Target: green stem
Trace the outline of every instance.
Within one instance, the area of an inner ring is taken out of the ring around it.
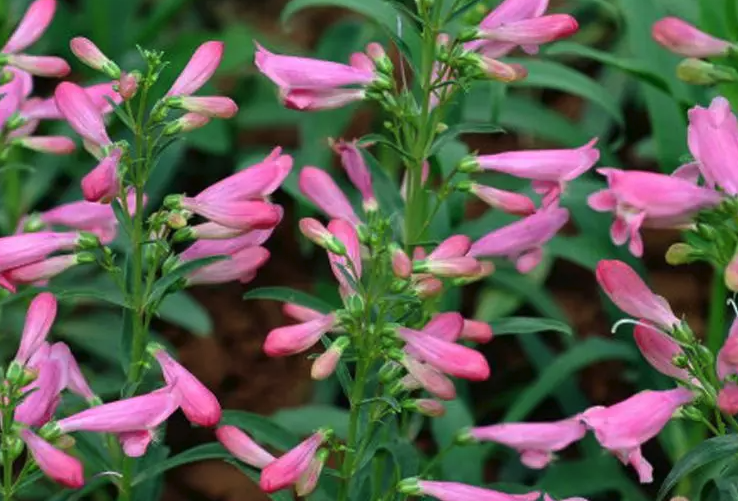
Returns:
[[[724,341],[726,328],[726,308],[727,290],[725,286],[722,272],[716,269],[713,273],[708,321],[707,348],[713,353],[717,353]]]
[[[365,357],[361,357],[357,364],[357,369],[350,399],[350,408],[349,431],[346,446],[346,452],[343,459],[342,472],[342,476],[343,480],[340,487],[338,497],[338,501],[347,501],[349,498],[349,488],[353,472],[356,453],[356,448],[358,445],[358,431],[359,419],[362,409],[360,403],[363,399],[366,382],[369,368],[369,363]]]
[[[3,467],[3,501],[12,501],[13,495],[13,480],[12,476],[13,464],[13,459],[11,455],[9,438],[13,435],[10,433],[13,423],[13,414],[10,406],[4,405],[2,412],[2,445]]]
[[[434,467],[438,465],[441,461],[450,451],[456,447],[456,443],[453,441],[448,444],[440,451],[436,455],[426,466],[421,473],[419,477],[424,477],[432,471]]]

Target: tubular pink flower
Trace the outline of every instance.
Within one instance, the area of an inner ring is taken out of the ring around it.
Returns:
[[[301,192],[323,212],[331,218],[343,219],[356,226],[362,223],[346,197],[330,176],[324,171],[316,167],[304,167],[300,173],[299,178],[299,187]]]
[[[559,230],[566,224],[569,218],[569,211],[555,206],[550,206],[538,211],[534,214],[514,223],[493,231],[475,242],[468,253],[469,256],[480,257],[504,256],[515,261],[517,269],[522,273],[527,273],[536,267],[542,259],[542,246],[554,237]]]
[[[372,179],[370,171],[356,141],[349,143],[341,140],[333,144],[334,151],[340,156],[342,165],[352,183],[360,192],[362,196],[365,209],[376,208],[377,203],[372,185]]]
[[[719,391],[717,401],[718,408],[723,412],[730,415],[738,414],[738,384],[731,382],[725,382],[723,386]]]
[[[82,231],[86,231],[96,234],[103,244],[111,243],[117,232],[117,221],[110,205],[82,201],[78,201],[61,205],[42,213],[38,215],[39,220],[46,225],[59,225]],[[128,206],[135,214],[135,197],[129,195]]]
[[[733,155],[738,155],[738,121],[732,112],[730,104],[725,98],[718,96],[711,103],[708,109],[697,106],[689,110],[688,144],[691,153],[695,158],[708,187],[720,186],[728,195],[734,196],[738,194],[738,176],[730,160]]]
[[[283,314],[299,322],[307,322],[324,316],[324,314],[316,310],[294,303],[285,303],[282,308]]]
[[[320,338],[336,326],[337,320],[335,315],[331,313],[300,324],[276,328],[269,332],[264,344],[264,350],[267,355],[273,357],[287,356],[301,353],[309,349],[318,342]]]
[[[211,256],[220,255],[232,255],[244,249],[261,246],[272,235],[273,229],[268,230],[254,230],[236,237],[222,240],[200,240],[196,242],[179,255],[180,262],[184,262]]]
[[[404,380],[403,382],[407,390],[411,390],[417,387],[421,387],[433,395],[443,400],[452,400],[456,398],[456,390],[453,382],[447,376],[430,364],[421,362],[413,356],[405,356],[401,362],[408,372],[412,381]]]
[[[548,8],[549,0],[504,0],[489,14],[481,21],[479,28],[481,30],[491,30],[506,24],[513,23],[542,16]],[[516,47],[515,44],[499,42],[492,42],[484,40],[479,40],[465,44],[466,50],[477,50],[490,57],[496,58],[506,55]]]
[[[485,322],[474,320],[464,319],[463,326],[460,337],[462,339],[478,343],[486,343],[492,340],[493,336],[493,331],[489,324]]]
[[[519,45],[527,52],[533,54],[537,52],[540,45],[573,35],[579,28],[577,21],[572,16],[564,14],[555,14],[514,22],[507,23],[491,29],[482,27],[479,31],[479,36],[483,39],[498,43]]]
[[[426,334],[446,341],[453,342],[458,340],[464,325],[464,319],[459,313],[454,312],[437,313],[423,328],[422,332]]]
[[[649,328],[641,324],[635,326],[633,333],[635,341],[644,358],[648,361],[650,365],[663,374],[678,380],[689,382],[692,378],[687,370],[676,367],[673,362],[676,356],[684,355],[682,348],[670,337],[656,328]],[[640,322],[647,322],[645,319]]]
[[[328,251],[329,262],[333,273],[340,285],[341,289],[345,294],[349,294],[353,292],[355,287],[347,277],[347,275],[352,278],[354,282],[359,282],[362,275],[362,265],[360,245],[358,235],[353,226],[347,221],[340,219],[334,219],[329,223],[327,228],[335,238],[341,242],[346,250],[346,255],[338,255]]]
[[[515,82],[527,78],[528,72],[524,66],[515,63],[509,64],[487,56],[479,56],[478,64],[481,70],[485,72],[492,79],[507,83]]]
[[[366,86],[372,83],[375,77],[374,72],[343,64],[315,59],[273,54],[257,44],[255,63],[260,72],[266,76],[282,89],[332,89],[349,85],[359,85]]]
[[[451,258],[456,258],[465,256],[469,251],[471,247],[471,241],[466,235],[453,235],[442,242],[428,255],[426,259],[431,260],[441,260]]]
[[[280,96],[285,106],[289,109],[300,111],[316,111],[337,109],[359,101],[366,99],[366,91],[362,89],[293,89],[281,92]]]
[[[219,261],[196,270],[187,277],[187,282],[188,286],[226,283],[233,281],[238,281],[242,283],[248,283],[255,277],[258,270],[268,261],[270,254],[268,250],[262,247],[247,247],[230,255],[230,259]]]
[[[29,47],[41,37],[48,27],[53,19],[56,8],[56,0],[35,0],[28,8],[19,24],[16,28],[3,48],[1,52],[7,54],[17,53]]]
[[[434,277],[419,279],[414,285],[413,288],[416,294],[423,299],[436,296],[442,292],[443,288],[443,282]]]
[[[49,280],[80,263],[76,254],[68,255],[56,256],[40,261],[9,270],[4,273],[5,277],[12,282],[18,284],[32,284]]]
[[[319,479],[326,461],[328,457],[329,453],[326,449],[321,449],[311,461],[309,466],[305,472],[300,477],[295,484],[295,492],[298,497],[306,497],[314,491],[318,484]]]
[[[94,106],[104,114],[112,112],[113,108],[108,99],[119,105],[122,101],[122,98],[118,92],[114,88],[115,82],[109,82],[105,83],[97,84],[83,88],[85,92]]]
[[[313,218],[302,218],[299,222],[299,228],[301,233],[309,240],[319,246],[338,254],[345,254],[346,250],[342,243],[319,221]]]
[[[263,201],[217,200],[200,200],[196,198],[183,197],[181,201],[181,207],[223,226],[244,231],[248,231],[256,229],[270,229],[277,225],[281,218],[283,212],[274,205]]]
[[[593,430],[598,441],[602,446],[616,454],[624,464],[632,464],[638,472],[642,483],[652,482],[651,466],[641,455],[640,446],[658,434],[671,418],[678,408],[692,401],[695,397],[690,390],[682,388],[672,390],[660,391],[643,391],[619,403],[609,407],[592,407],[579,416],[587,427]]]
[[[77,459],[57,449],[28,429],[23,429],[20,433],[22,439],[26,444],[34,460],[44,474],[56,482],[72,489],[78,489],[84,485],[84,475],[82,463]]]
[[[475,275],[479,270],[479,263],[474,257],[468,256],[438,259],[430,258],[423,262],[416,263],[416,271],[426,272],[441,277],[467,277]]]
[[[676,17],[665,17],[653,24],[652,35],[655,41],[672,52],[687,57],[702,58],[725,55],[732,46],[729,42],[716,38],[701,31],[692,25]]]
[[[270,195],[279,188],[293,167],[293,160],[291,155],[281,155],[281,148],[278,147],[260,163],[253,165],[210,186],[198,194],[195,199],[201,202],[210,201],[241,201],[259,199]]]
[[[717,374],[720,380],[723,380],[730,375],[738,374],[738,318],[732,324],[727,338],[717,354],[716,363]]]
[[[579,497],[570,497],[572,498],[568,498],[560,500],[561,501],[589,501],[585,498]],[[547,494],[544,493],[544,501],[556,501],[556,500]]]
[[[633,269],[623,262],[616,260],[602,260],[597,264],[596,275],[599,285],[612,301],[624,312],[634,317],[645,319],[667,330],[675,329],[681,321],[674,315],[668,303],[664,298],[653,293]]]
[[[244,432],[233,426],[228,425],[218,427],[215,433],[218,440],[225,448],[241,461],[261,470],[276,459],[272,455],[261,447]]]
[[[102,113],[84,89],[70,82],[63,82],[57,86],[55,93],[55,101],[60,112],[74,130],[87,140],[101,146],[110,145],[111,141],[106,131]]]
[[[169,387],[150,393],[97,406],[70,416],[56,422],[56,429],[63,434],[79,431],[114,433],[121,433],[155,429],[175,412],[181,403],[180,394]]]
[[[29,264],[43,259],[52,253],[63,250],[71,250],[75,248],[79,238],[79,234],[75,232],[40,232],[36,233],[14,235],[0,238],[0,272]]]
[[[616,245],[622,245],[630,239],[629,251],[636,256],[641,256],[643,252],[643,244],[639,231],[642,226],[662,228],[677,228],[689,223],[694,215],[701,210],[718,205],[722,199],[721,195],[714,190],[697,186],[689,180],[680,177],[641,171],[625,171],[609,168],[597,170],[608,178],[609,188],[590,195],[588,202],[589,206],[599,212],[615,212],[616,218],[611,228],[611,238]]]
[[[82,179],[81,184],[83,195],[86,201],[91,202],[97,202],[107,204],[117,197],[121,189],[121,180],[118,169],[121,153],[120,149],[114,149],[106,157],[101,160],[99,164]]]
[[[585,426],[575,417],[561,421],[545,423],[507,423],[489,426],[473,428],[469,430],[470,436],[479,441],[489,441],[506,445],[518,451],[522,463],[531,469],[541,469],[548,465],[554,458],[553,453],[564,449],[573,443],[583,438],[587,431]]]
[[[60,120],[64,117],[57,106],[55,98],[43,99],[38,99],[34,98],[24,102],[21,111],[21,115],[28,120],[37,120],[41,119]],[[108,113],[112,111],[112,107],[109,102],[104,98],[108,97],[115,103],[123,102],[121,96],[114,90],[112,81],[108,83],[98,84],[84,88],[85,92],[95,107],[99,109],[102,113]]]
[[[66,383],[66,378],[61,362],[52,358],[47,358],[40,361],[35,368],[38,372],[38,377],[29,385],[22,390],[29,394],[21,404],[16,407],[14,415],[14,421],[30,426],[41,426],[50,420],[59,401],[60,394]]]
[[[540,492],[533,492],[525,494],[509,494],[492,490],[454,482],[427,481],[421,480],[416,483],[419,490],[417,494],[431,496],[441,501],[536,501],[540,496]]]
[[[510,214],[525,216],[534,214],[536,210],[535,205],[531,199],[524,195],[495,188],[488,186],[472,183],[469,191],[491,206]]]
[[[90,67],[99,71],[113,70],[117,73],[121,73],[116,64],[108,58],[93,42],[86,38],[82,37],[75,37],[70,42],[70,48],[72,52],[81,62]]]
[[[72,140],[63,136],[37,136],[33,137],[25,137],[17,140],[17,143],[26,148],[32,150],[45,153],[64,155],[74,152],[76,146]]]
[[[229,119],[236,115],[238,111],[238,107],[232,99],[222,96],[181,96],[174,98],[170,98],[169,103],[173,106],[207,117]]]
[[[483,355],[474,350],[458,344],[440,339],[422,332],[400,327],[398,331],[400,336],[414,352],[418,354],[422,360],[445,373],[457,377],[474,381],[482,381],[488,379],[490,375],[490,368]]]
[[[214,74],[221,62],[224,50],[224,43],[219,41],[208,41],[199,46],[186,66],[165,96],[187,96],[192,94],[201,88]]]
[[[222,413],[221,407],[215,395],[190,372],[175,360],[163,349],[158,349],[153,353],[159,363],[166,382],[180,396],[180,406],[187,419],[192,423],[205,427],[215,426],[220,420]]]
[[[65,379],[65,386],[68,390],[90,402],[97,397],[90,387],[70,349],[64,342],[58,342],[51,346],[49,357],[54,360],[58,360],[63,368]]]
[[[126,456],[136,458],[141,457],[145,454],[148,447],[155,437],[154,431],[149,430],[139,430],[141,431],[124,432],[118,434],[118,439]]]
[[[57,312],[57,301],[53,294],[46,292],[37,295],[31,303],[27,311],[24,327],[21,337],[19,348],[13,360],[22,365],[26,364],[31,356],[42,346],[54,322]]]
[[[406,279],[410,277],[412,273],[412,262],[408,255],[398,246],[398,247],[391,249],[392,265],[393,273],[399,278]]]
[[[262,471],[259,485],[262,491],[268,493],[272,493],[283,489],[296,483],[299,479],[308,469],[316,453],[327,437],[325,432],[319,431],[285,454],[267,465]]]

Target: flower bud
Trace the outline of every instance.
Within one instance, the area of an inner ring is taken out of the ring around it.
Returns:
[[[314,360],[311,370],[311,377],[315,380],[322,380],[326,379],[334,373],[337,367],[341,357],[346,348],[350,345],[350,338],[344,336],[339,338],[322,354]]]
[[[15,461],[22,453],[25,447],[24,443],[19,437],[15,436],[11,436],[6,439],[7,441],[6,446],[8,451],[8,455],[11,462]]]
[[[720,83],[729,83],[738,81],[738,72],[728,67],[716,65],[710,63],[696,58],[689,58],[682,61],[677,67],[677,77],[681,80],[692,85],[714,85]]]
[[[170,212],[167,218],[167,225],[171,228],[175,230],[180,230],[186,227],[188,222],[186,217],[180,212]]]
[[[181,242],[186,242],[195,239],[194,230],[190,227],[184,227],[177,230],[172,237],[174,242],[180,243]]]
[[[406,253],[396,244],[392,244],[390,247],[393,273],[398,277],[404,279],[409,278],[412,272],[413,265],[412,262]]]
[[[186,113],[186,114],[174,121],[167,124],[163,130],[163,135],[173,135],[181,133],[187,133],[205,126],[210,122],[210,118],[206,116],[195,113]]]
[[[424,278],[416,283],[413,288],[418,297],[424,299],[437,296],[443,291],[443,282],[436,278],[433,277],[429,278]]]
[[[121,71],[117,64],[116,64],[106,56],[102,52],[93,42],[86,38],[82,37],[76,37],[71,40],[70,45],[71,50],[76,57],[84,64],[96,70],[104,73],[111,78],[116,79],[121,78]]]
[[[87,232],[80,232],[79,237],[77,241],[77,248],[84,250],[92,250],[100,248],[100,243],[99,239],[95,234]]]
[[[472,173],[481,172],[482,169],[478,161],[476,156],[471,155],[462,159],[458,166],[458,170],[463,173]]]
[[[122,72],[118,84],[118,92],[123,100],[123,101],[127,101],[131,99],[136,95],[138,88],[138,82],[143,77],[137,72],[130,73]]]
[[[316,487],[324,465],[326,462],[330,454],[329,450],[325,449],[320,449],[312,460],[310,465],[306,471],[301,476],[295,484],[295,490],[298,497],[305,497],[312,493]]]
[[[384,364],[380,369],[378,375],[379,381],[383,384],[387,384],[393,382],[403,373],[403,369],[401,365],[393,361],[389,361]]]
[[[697,251],[691,246],[685,243],[677,243],[672,245],[671,245],[667,251],[665,258],[667,263],[674,266],[691,263],[698,258]]]
[[[730,290],[734,292],[738,291],[738,251],[733,256],[728,264],[725,269],[724,274],[724,280],[726,287]]]
[[[432,399],[417,399],[415,400],[409,400],[402,403],[402,407],[407,410],[420,413],[421,414],[430,417],[442,417],[446,412],[445,406],[439,401]]]
[[[359,295],[354,294],[346,298],[345,302],[346,308],[351,316],[355,318],[361,317],[364,313],[364,302]]]
[[[345,256],[347,251],[345,245],[328,230],[324,225],[314,218],[302,218],[299,222],[299,227],[302,234],[312,242],[321,247],[339,256]]]
[[[173,210],[180,209],[181,207],[182,201],[184,197],[183,195],[175,194],[170,194],[165,197],[163,205],[168,209]]]

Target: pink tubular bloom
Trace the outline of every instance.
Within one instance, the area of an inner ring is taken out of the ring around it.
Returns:
[[[200,200],[196,198],[183,197],[180,203],[181,207],[223,226],[244,231],[248,231],[256,229],[271,229],[281,220],[282,212],[274,205],[263,201],[219,200]]]
[[[272,330],[268,334],[264,344],[264,350],[267,355],[271,357],[276,357],[292,355],[304,352],[316,344],[322,336],[336,326],[337,320],[335,314],[326,314],[306,322],[294,325],[281,327]]]
[[[295,484],[308,469],[316,453],[327,437],[326,432],[319,431],[282,456],[267,465],[262,471],[259,485],[262,491],[269,493],[275,492]]]
[[[460,483],[452,482],[430,481],[421,480],[417,482],[417,487],[413,493],[414,494],[429,496],[433,497],[441,501],[534,501],[538,500],[540,496],[540,492],[533,492],[525,494],[509,494],[479,487],[472,486]]]
[[[70,48],[72,52],[81,62],[90,67],[99,71],[113,70],[114,73],[121,73],[117,67],[93,42],[86,38],[82,37],[75,37],[70,42]]]
[[[169,98],[168,104],[207,117],[229,119],[236,115],[238,111],[238,107],[232,99],[222,96],[179,96],[181,97]]]
[[[96,397],[95,393],[91,389],[69,347],[64,342],[58,342],[51,346],[49,357],[54,360],[58,360],[62,367],[65,377],[65,386],[68,390],[91,403]]]
[[[301,192],[323,212],[331,218],[343,219],[356,226],[360,225],[361,221],[348,200],[332,178],[324,171],[316,167],[304,167],[300,173],[299,178],[299,187]]]
[[[71,82],[63,82],[57,86],[54,95],[57,106],[60,112],[74,130],[87,140],[99,146],[105,146],[112,143],[106,131],[102,113],[84,89]]]
[[[18,364],[25,365],[33,354],[39,349],[44,342],[54,322],[57,312],[57,301],[53,294],[46,292],[37,295],[31,303],[28,309],[19,347],[14,359]]]
[[[349,143],[341,140],[333,144],[333,148],[340,157],[342,165],[352,183],[361,193],[365,210],[370,210],[377,207],[377,203],[372,184],[372,177],[368,166],[356,141]]]
[[[470,429],[469,433],[476,441],[489,441],[506,445],[518,451],[523,464],[532,469],[542,469],[554,459],[553,453],[562,450],[586,435],[586,427],[576,418],[570,418],[562,421],[546,423],[507,423]]]
[[[475,275],[479,270],[479,263],[474,257],[466,256],[440,259],[429,258],[425,261],[416,264],[416,271],[426,272],[441,277],[467,277]]]
[[[725,98],[718,96],[713,100],[708,108],[697,106],[689,110],[688,144],[691,153],[697,161],[700,170],[708,187],[718,186],[729,195],[733,196],[738,194],[738,176],[730,160],[734,155],[738,155],[738,121],[732,111],[729,103]]]
[[[222,255],[232,255],[242,250],[260,246],[265,243],[271,235],[273,230],[255,230],[240,235],[234,238],[211,240],[199,240],[189,247],[179,255],[179,261],[184,262],[211,256]]]
[[[716,360],[716,364],[717,374],[720,380],[723,380],[730,375],[738,374],[738,318],[732,324],[728,336],[723,345],[718,352]]]
[[[119,195],[121,187],[121,181],[118,169],[121,153],[119,149],[114,149],[110,154],[101,160],[99,164],[82,179],[81,184],[83,195],[86,201],[90,202],[109,203]]]
[[[720,390],[718,394],[717,403],[719,409],[723,412],[730,415],[738,414],[738,384],[731,382],[726,382]]]
[[[62,155],[70,154],[74,151],[76,147],[74,142],[69,138],[62,136],[33,136],[29,137],[24,137],[16,140],[17,143],[27,149],[44,153],[48,153]]]
[[[676,17],[666,17],[653,24],[652,35],[655,41],[672,52],[687,57],[702,58],[725,55],[732,46],[729,42],[716,38],[701,31],[692,25]]]
[[[358,235],[353,226],[347,221],[340,219],[335,219],[330,222],[327,228],[336,239],[341,242],[346,250],[346,255],[340,255],[329,252],[328,255],[332,271],[340,285],[341,291],[345,294],[349,294],[355,292],[355,286],[351,282],[348,277],[352,278],[354,282],[358,283],[362,275],[362,265],[360,245]]]
[[[324,352],[315,359],[311,367],[311,378],[318,381],[324,380],[331,376],[337,368],[345,348],[343,343],[335,342]]]
[[[366,91],[362,89],[294,89],[285,91],[280,94],[282,101],[287,108],[298,111],[312,111],[329,110],[341,108],[355,102],[362,101],[366,98]]]
[[[475,242],[472,246],[468,255],[478,258],[483,257],[504,256],[516,262],[516,267],[520,273],[527,273],[536,267],[542,259],[542,246],[554,237],[559,230],[566,224],[569,218],[569,211],[555,206],[551,206],[540,210],[534,214],[511,224],[493,231]]]
[[[299,322],[307,322],[324,316],[324,314],[316,310],[294,303],[285,303],[282,308],[283,314]]]
[[[490,368],[484,356],[478,352],[470,348],[434,337],[423,332],[400,327],[398,331],[400,336],[420,359],[449,375],[474,381],[482,381],[488,379],[490,375]]]
[[[577,21],[572,16],[564,14],[555,14],[509,23],[490,29],[482,27],[479,31],[479,37],[492,42],[521,46],[527,53],[536,53],[540,45],[573,35],[579,28]]]
[[[480,24],[479,29],[489,31],[504,25],[542,16],[548,8],[549,0],[504,0],[491,12],[484,18]],[[517,45],[511,43],[495,42],[481,40],[465,44],[466,50],[477,50],[491,57],[500,57],[506,55],[514,49]]]
[[[28,394],[24,401],[15,408],[14,421],[30,426],[40,426],[49,421],[59,403],[60,395],[66,383],[65,373],[60,361],[50,358],[46,358],[38,362],[35,368],[38,372],[38,377],[22,391]]]
[[[146,394],[105,404],[91,408],[65,418],[56,422],[55,429],[64,434],[77,431],[116,433],[132,432],[146,430],[153,430],[171,416],[181,404],[180,394],[169,387]]]
[[[453,382],[444,374],[429,364],[421,362],[412,356],[405,356],[401,362],[404,367],[408,371],[408,375],[400,383],[408,390],[412,390],[421,387],[433,395],[442,400],[452,400],[456,398],[456,390]]]
[[[598,212],[615,212],[616,218],[611,228],[611,238],[616,245],[622,245],[630,239],[629,251],[638,258],[643,252],[643,244],[639,231],[642,226],[662,228],[678,228],[690,223],[691,219],[698,211],[718,205],[723,197],[714,190],[698,186],[690,180],[674,175],[666,175],[642,171],[625,171],[609,168],[604,168],[597,171],[607,177],[609,188],[590,195],[588,202],[589,206]]]
[[[28,8],[19,24],[3,48],[1,52],[7,54],[19,52],[27,48],[38,40],[46,30],[50,24],[54,16],[56,8],[56,0],[35,0]]]
[[[437,314],[423,327],[422,332],[428,335],[451,342],[458,340],[464,325],[464,319],[458,312],[446,312]]]
[[[668,303],[664,298],[653,293],[633,269],[622,261],[614,260],[602,260],[597,264],[596,275],[599,285],[612,301],[624,312],[634,317],[645,319],[664,329],[671,330],[675,328],[680,324],[680,320],[674,315]]]
[[[485,322],[474,320],[464,319],[463,326],[460,337],[462,339],[478,343],[486,343],[492,340],[493,336],[493,331],[489,324]]]
[[[48,280],[75,266],[79,263],[77,255],[72,254],[68,255],[56,256],[40,261],[9,270],[5,271],[5,277],[12,282],[18,284],[31,284]]]
[[[535,205],[531,199],[524,195],[513,192],[498,189],[493,187],[472,183],[468,190],[490,206],[510,214],[525,216],[533,214],[536,210]]]
[[[652,479],[652,467],[641,455],[640,446],[658,434],[671,418],[678,408],[692,401],[695,397],[690,390],[682,388],[672,390],[660,391],[643,391],[619,403],[609,407],[596,406],[586,410],[580,417],[586,426],[593,430],[598,441],[602,446],[616,454],[624,464],[632,464],[638,471],[641,483],[650,483]]]
[[[639,324],[634,327],[633,334],[637,345],[642,354],[652,367],[663,374],[678,380],[687,382],[692,379],[688,370],[674,366],[675,357],[684,355],[682,348],[670,337],[658,329],[646,327],[645,325]],[[643,319],[642,322],[648,322]]]
[[[47,476],[56,482],[70,488],[76,489],[84,486],[84,475],[82,463],[77,459],[57,449],[28,429],[25,429],[20,432],[22,440],[25,442],[36,463],[43,472]]]
[[[268,250],[262,247],[248,247],[231,254],[229,259],[216,262],[205,266],[191,273],[187,278],[187,286],[227,283],[233,281],[238,281],[242,283],[248,283],[255,277],[258,270],[268,261],[270,254]]]
[[[26,265],[43,259],[52,253],[62,250],[71,250],[75,248],[79,238],[79,234],[75,232],[39,232],[34,233],[14,235],[0,238],[0,272]]]
[[[469,251],[471,247],[471,241],[466,235],[454,235],[441,242],[427,257],[428,260],[439,260],[451,258],[456,258],[465,256]]]
[[[61,205],[39,214],[38,219],[46,225],[59,225],[78,230],[90,232],[98,236],[103,244],[110,243],[115,237],[117,230],[117,221],[110,205],[82,201],[78,201]],[[135,200],[129,200],[135,198],[129,196],[128,207],[135,212]]]
[[[225,448],[241,461],[260,470],[276,459],[272,455],[261,447],[245,433],[238,428],[228,425],[217,427],[215,434],[218,440]]]
[[[205,427],[215,426],[220,420],[222,413],[221,407],[215,395],[190,372],[170,356],[165,350],[159,348],[153,353],[159,363],[166,382],[180,396],[180,406],[187,419],[192,423]]]
[[[208,41],[199,46],[186,66],[165,96],[184,96],[191,95],[202,87],[214,74],[221,62],[224,50],[224,43],[219,41]]]
[[[410,277],[412,273],[412,262],[407,254],[398,246],[391,250],[392,264],[393,273],[399,278],[406,279]]]
[[[155,436],[154,432],[150,430],[139,430],[141,431],[124,432],[118,434],[118,439],[126,456],[135,458],[144,456],[150,443],[154,440]]]

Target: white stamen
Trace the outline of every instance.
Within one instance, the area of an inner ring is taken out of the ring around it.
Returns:
[[[729,298],[728,300],[727,298],[726,304],[732,307],[734,311],[736,317],[738,317],[738,306],[733,298]]]
[[[647,328],[656,330],[661,331],[660,329],[653,325],[649,324],[636,320],[628,318],[625,318],[618,321],[614,324],[611,329],[611,334],[615,334],[619,327],[629,324],[641,326]]]

